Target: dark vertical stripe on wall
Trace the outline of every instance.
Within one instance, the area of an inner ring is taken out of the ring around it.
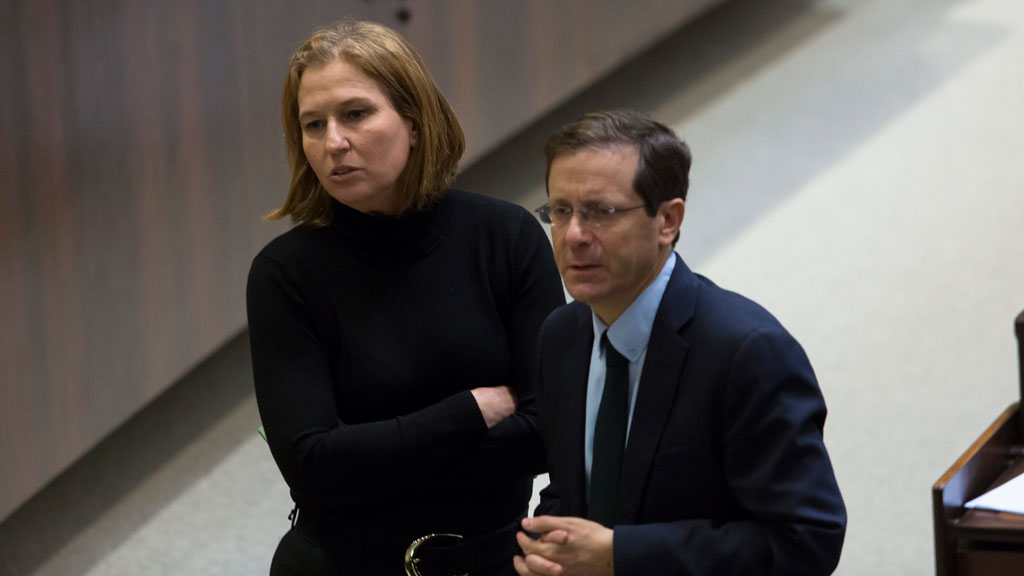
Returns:
[[[209,135],[203,132],[203,110],[206,88],[201,81],[200,56],[197,33],[198,8],[195,0],[183,0],[173,4],[170,24],[176,58],[172,71],[176,84],[178,119],[180,126],[180,137],[177,143],[177,172],[182,175],[180,194],[184,201],[183,225],[188,226],[188,232],[182,240],[186,265],[185,278],[185,309],[189,311],[185,318],[197,321],[215,320],[216,314],[212,277],[215,272],[214,258],[217,248],[212,230],[215,225],[211,199],[213,191],[209,181],[211,167],[209,163]],[[190,326],[182,334],[200,333],[201,326]]]
[[[53,1],[42,0],[29,4],[26,13],[32,38],[28,76],[28,93],[32,102],[29,118],[30,169],[35,178],[31,187],[35,192],[35,220],[41,224],[39,250],[35,256],[40,264],[40,295],[45,304],[40,315],[46,344],[46,362],[44,366],[48,380],[54,383],[53,394],[46,403],[44,433],[50,436],[51,451],[47,456],[50,465],[67,457],[66,446],[73,446],[76,433],[80,431],[81,417],[75,407],[80,403],[83,387],[80,380],[85,372],[83,327],[80,307],[77,302],[79,276],[76,270],[75,251],[76,231],[73,226],[72,205],[67,167],[67,141],[65,108],[63,98],[66,93],[65,40]]]
[[[132,261],[134,244],[131,240],[131,193],[124,174],[131,156],[115,154],[128,143],[124,110],[127,88],[116,15],[110,7],[99,8],[86,1],[61,5],[59,18],[63,32],[65,68],[63,76],[65,85],[63,101],[68,139],[66,154],[75,231],[76,266],[79,280],[74,289],[86,336],[81,344],[86,365],[76,384],[81,396],[72,409],[82,417],[78,438],[107,432],[108,423],[124,410],[125,397],[109,386],[90,392],[88,382],[131,382],[135,376],[138,354],[131,354],[126,343],[132,342],[132,320],[125,310],[130,310],[136,294],[131,281],[132,269],[122,264]]]
[[[159,382],[172,374],[176,352],[173,336],[178,332],[175,328],[175,257],[171,244],[173,237],[170,220],[172,215],[166,145],[160,78],[167,72],[156,65],[160,62],[154,13],[144,2],[127,3],[120,18],[125,47],[126,93],[124,113],[128,121],[127,139],[135,153],[134,161],[125,164],[125,176],[131,188],[135,216],[132,220],[136,242],[134,267],[138,272],[138,295],[134,316],[141,350],[145,351],[140,370],[135,376],[143,382]]]
[[[234,174],[234,180],[229,183],[237,200],[233,205],[244,206],[260,187],[269,186],[274,180],[267,177],[267,165],[253,163],[253,159],[260,157],[262,143],[260,126],[275,126],[279,124],[274,116],[257,117],[257,111],[267,109],[258,102],[276,102],[275,93],[271,91],[253,92],[251,83],[245,80],[254,77],[258,67],[276,61],[272,58],[264,58],[260,47],[266,47],[267,43],[260,33],[267,26],[266,4],[235,1],[230,4],[230,29],[232,65],[235,71],[234,86],[237,93],[234,109],[237,119],[233,142],[239,153],[232,156],[227,162],[233,169],[227,174]],[[261,225],[260,217],[263,212],[253,213],[236,210],[230,217],[239,225],[239,238],[246,244],[240,248],[243,252],[254,247],[253,227]],[[238,269],[239,274],[247,274],[249,261],[245,261]],[[286,166],[283,159],[277,166],[282,168]],[[278,60],[283,60],[285,55],[277,55]]]
[[[29,221],[24,208],[26,194],[23,145],[25,120],[21,111],[25,110],[25,90],[14,79],[23,78],[23,60],[19,51],[13,48],[21,45],[20,28],[16,23],[20,17],[13,2],[0,4],[0,35],[7,40],[0,54],[0,125],[0,317],[4,325],[0,332],[0,414],[0,455],[16,455],[22,440],[21,435],[28,427],[34,416],[33,386],[39,381],[33,354],[33,344],[41,341],[29,321],[29,280],[32,275],[26,250],[30,247],[24,223]],[[17,458],[5,458],[4,470],[0,477],[0,495],[13,491],[34,481],[41,468]]]
[[[201,84],[207,88],[204,105],[200,109],[203,128],[210,146],[207,150],[210,171],[207,179],[209,218],[212,244],[204,248],[214,253],[213,265],[207,289],[211,292],[213,308],[210,312],[226,320],[224,311],[239,299],[239,295],[229,293],[221,280],[222,276],[243,277],[248,271],[248,263],[232,256],[248,250],[242,211],[230,208],[242,205],[245,168],[249,157],[247,143],[240,135],[242,90],[240,84],[242,69],[236,65],[236,30],[238,25],[233,17],[235,12],[227,2],[202,2],[196,25],[200,55]]]

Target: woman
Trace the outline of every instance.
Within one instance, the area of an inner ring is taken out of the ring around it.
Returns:
[[[416,552],[422,574],[511,574],[517,522],[526,512],[534,475],[544,468],[544,450],[534,423],[531,379],[534,343],[542,320],[565,299],[548,242],[538,222],[518,206],[448,188],[465,147],[462,129],[415,51],[393,30],[367,22],[343,21],[316,31],[292,56],[282,96],[282,114],[292,175],[287,200],[269,219],[290,217],[299,225],[268,244],[254,260],[248,280],[247,301],[256,395],[269,446],[296,502],[297,516],[276,551],[270,574],[404,574],[404,555],[413,540],[435,532],[460,535],[427,541]]]

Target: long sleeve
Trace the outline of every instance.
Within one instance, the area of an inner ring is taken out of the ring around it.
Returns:
[[[255,258],[248,279],[247,302],[254,380],[261,418],[266,430],[271,451],[297,500],[324,506],[367,503],[392,496],[438,470],[470,444],[486,436],[486,426],[470,392],[461,391],[411,413],[379,421],[347,425],[342,423],[336,408],[333,380],[339,376],[333,371],[322,340],[318,335],[300,282],[288,275],[279,263],[265,256]]]
[[[470,447],[454,462],[449,475],[466,483],[537,474],[547,471],[546,454],[536,415],[534,388],[536,373],[536,352],[541,324],[551,311],[565,303],[563,290],[550,245],[540,225],[524,211],[521,215],[518,233],[510,236],[512,244],[510,251],[514,256],[510,262],[513,296],[504,317],[511,352],[512,384],[518,398],[517,412],[491,429],[484,438]]]
[[[267,245],[255,259],[250,271],[247,298],[254,379],[258,405],[272,453],[298,504],[310,507],[346,507],[348,514],[384,503],[415,502],[418,510],[402,512],[429,519],[434,514],[426,509],[449,501],[462,503],[443,517],[461,525],[495,525],[524,507],[530,477],[543,467],[544,454],[535,420],[530,375],[537,329],[548,313],[564,299],[548,241],[538,223],[521,206],[451,190],[429,210],[396,217],[363,214],[335,202],[333,224],[322,228],[297,227]],[[519,411],[488,430],[471,390],[500,384],[515,387],[520,401]]]

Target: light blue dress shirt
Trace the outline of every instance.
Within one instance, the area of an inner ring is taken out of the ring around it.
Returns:
[[[629,401],[627,429],[627,439],[631,426],[638,389],[638,385],[645,359],[654,319],[676,262],[676,254],[672,251],[658,276],[609,327],[592,311],[594,338],[589,371],[586,402],[585,441],[585,464],[587,496],[589,502],[589,488],[593,457],[594,431],[598,411],[604,389],[606,370],[602,337],[607,330],[609,342],[629,361]]]

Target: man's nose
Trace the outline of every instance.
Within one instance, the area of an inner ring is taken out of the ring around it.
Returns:
[[[593,236],[591,226],[587,220],[585,214],[579,211],[574,211],[565,225],[565,239],[570,242],[575,244],[588,243],[591,241]]]

